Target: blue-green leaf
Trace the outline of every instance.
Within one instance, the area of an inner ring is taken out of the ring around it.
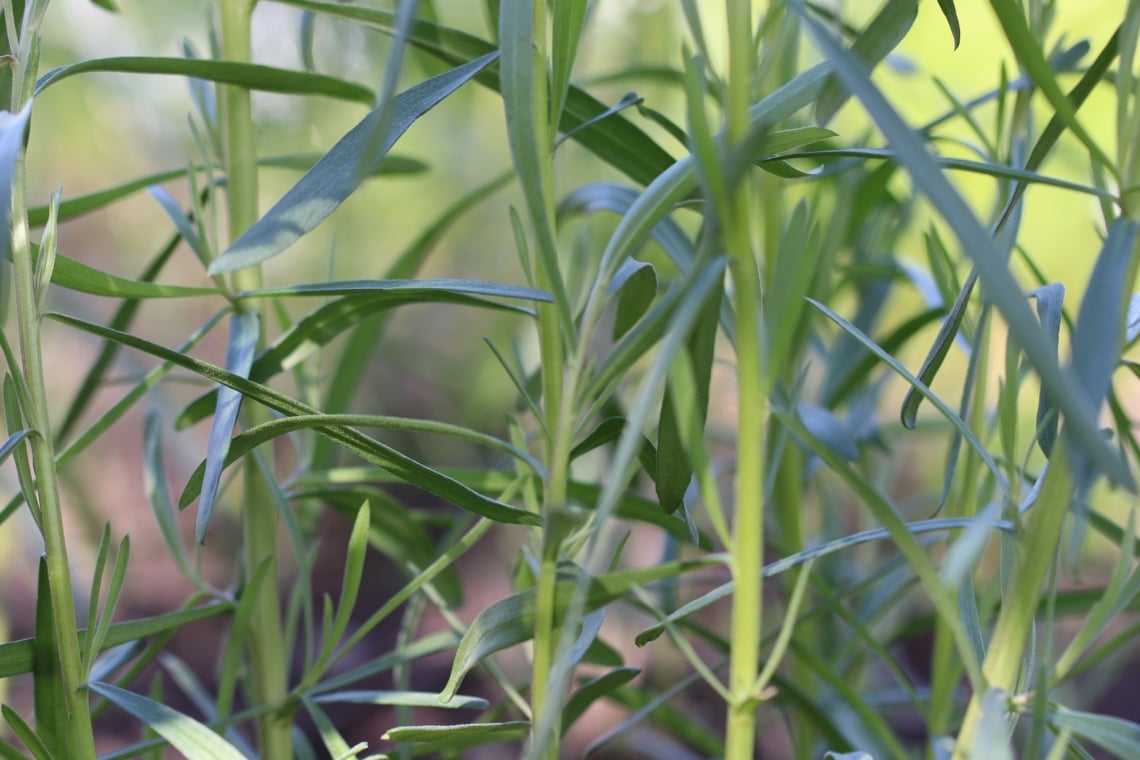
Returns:
[[[499,54],[491,53],[417,85],[396,96],[389,105],[390,116],[384,123],[385,129],[373,155],[361,155],[373,140],[373,132],[384,114],[378,109],[371,112],[323,156],[283,198],[247,230],[220,256],[210,263],[209,272],[215,274],[246,268],[280,253],[314,228],[338,207],[359,185],[365,175],[378,165],[400,136],[421,116],[494,61]]]
[[[207,444],[206,463],[196,522],[196,541],[204,543],[208,527],[217,498],[222,474],[243,396],[238,390],[223,386],[218,392],[217,405]],[[256,312],[243,311],[235,314],[231,320],[231,331],[226,360],[226,370],[244,378],[248,377],[260,335],[260,323]]]

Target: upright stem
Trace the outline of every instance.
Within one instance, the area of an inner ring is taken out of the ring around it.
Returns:
[[[760,316],[761,312],[760,274],[752,247],[748,219],[749,184],[746,178],[734,192],[730,217],[722,220],[733,285],[736,326],[738,405],[736,509],[731,563],[735,585],[732,608],[729,690],[732,700],[728,708],[726,760],[751,760],[754,751],[757,698],[753,691],[758,673],[762,623],[762,576],[764,497],[763,491],[768,410],[765,402],[770,381],[764,370]],[[729,55],[726,134],[729,150],[745,136],[748,126],[748,113],[752,92],[753,61],[751,0],[727,0]]]
[[[243,566],[247,578],[263,565],[268,565],[264,585],[256,602],[249,626],[249,648],[252,697],[258,705],[281,706],[287,695],[287,664],[282,633],[276,566],[278,516],[273,496],[254,458],[250,455],[245,462],[243,514],[244,531]],[[258,219],[258,184],[255,133],[249,91],[235,86],[223,87],[223,127],[227,176],[228,219],[231,238],[235,238]],[[220,0],[222,57],[228,61],[247,62],[251,60],[251,17],[256,0]],[[272,712],[259,716],[258,731],[261,757],[272,758],[293,756],[289,722]],[[258,289],[262,281],[260,267],[252,267],[234,272],[233,285],[236,290]],[[252,405],[246,410],[247,424],[253,426],[269,420],[264,407]]]
[[[29,437],[34,468],[52,602],[60,672],[66,706],[67,744],[70,757],[92,760],[96,757],[89,705],[78,639],[76,613],[63,522],[41,349],[39,306],[36,302],[35,282],[35,262],[28,235],[25,166],[25,156],[22,151],[16,163],[12,193],[12,250],[19,332],[24,380],[29,390],[31,408],[25,410],[29,425],[37,434]]]

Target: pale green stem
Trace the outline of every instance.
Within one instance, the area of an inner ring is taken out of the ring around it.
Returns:
[[[25,173],[25,156],[22,151],[16,163],[12,193],[12,249],[17,311],[24,379],[30,394],[31,408],[23,411],[29,416],[28,424],[37,434],[29,437],[35,476],[52,602],[60,672],[67,710],[68,746],[71,757],[85,760],[96,756],[87,694],[77,631],[77,622],[64,529],[50,420],[39,329],[40,319],[34,284],[35,261],[28,237]]]
[[[243,563],[246,576],[250,578],[261,565],[269,563],[265,581],[252,615],[248,631],[252,696],[257,705],[280,707],[286,699],[288,659],[284,650],[276,566],[278,516],[274,500],[254,459],[249,457],[244,472],[243,522],[244,526]],[[228,86],[223,88],[223,106],[229,231],[233,240],[258,219],[258,185],[256,145],[249,90]],[[251,60],[251,16],[256,0],[220,0],[222,57],[228,61],[247,62]],[[289,721],[270,711],[258,717],[258,733],[261,756],[267,758],[292,757]],[[258,266],[234,272],[233,285],[235,290],[253,290],[261,287],[262,277]],[[266,409],[250,404],[246,411],[247,422],[250,427],[269,421]],[[242,303],[242,308],[264,310],[264,303]]]
[[[14,167],[11,204],[11,235],[13,274],[23,375],[32,407],[23,410],[28,417],[27,423],[37,434],[29,437],[49,580],[60,674],[64,694],[68,732],[66,739],[70,757],[86,760],[96,758],[90,711],[77,630],[77,621],[63,521],[40,338],[40,316],[35,287],[35,257],[30,243],[27,217],[26,154],[21,150]],[[11,107],[14,113],[23,108],[27,94],[23,83],[34,78],[35,71],[26,70],[24,66],[34,66],[34,61],[24,60],[33,42],[30,38],[21,41],[12,72]],[[11,16],[12,4],[5,4],[5,18]],[[36,29],[27,32],[34,37]]]
[[[733,699],[728,707],[725,753],[726,760],[750,760],[754,755],[757,699],[754,689],[759,669],[759,654],[762,631],[762,569],[764,518],[764,481],[768,409],[765,399],[770,380],[764,370],[760,314],[761,305],[760,274],[752,247],[748,221],[748,180],[735,189],[729,218],[722,220],[733,286],[736,326],[738,405],[736,496],[732,567],[735,584],[732,606],[729,689]],[[726,0],[729,46],[726,139],[729,150],[745,136],[748,128],[748,111],[752,94],[753,61],[751,0]]]
[[[982,668],[986,686],[1010,693],[1015,687],[1027,639],[1034,620],[1042,587],[1057,552],[1064,522],[1069,510],[1073,489],[1073,482],[1062,437],[1053,449],[1048,470],[1042,486],[1041,494],[1030,515],[1028,528],[1020,545],[1018,566],[998,618]],[[971,700],[955,746],[953,760],[966,760],[970,755],[981,712],[982,691],[976,691]]]

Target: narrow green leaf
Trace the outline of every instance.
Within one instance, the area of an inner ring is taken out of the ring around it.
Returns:
[[[568,0],[554,5],[552,23],[551,46],[551,80],[550,103],[551,108],[550,123],[556,125],[561,122],[561,115],[569,89],[571,76],[578,49],[579,43],[586,21],[588,2],[584,0]]]
[[[395,97],[391,104],[391,116],[374,155],[361,155],[371,139],[371,133],[383,114],[378,110],[372,111],[352,129],[261,218],[248,229],[220,256],[212,261],[209,267],[210,274],[218,274],[248,267],[280,253],[321,222],[357,188],[362,178],[358,166],[367,173],[376,167],[402,134],[420,117],[497,58],[493,52],[415,86]]]
[[[222,466],[228,466],[260,445],[282,435],[299,430],[359,427],[373,427],[410,432],[421,432],[446,435],[488,447],[522,461],[538,476],[543,477],[546,469],[531,454],[501,440],[460,426],[426,420],[368,415],[352,415],[298,414],[266,422],[244,432],[232,440]],[[185,507],[201,494],[208,460],[191,475],[179,501],[179,507]],[[366,439],[380,448],[379,442]]]
[[[59,254],[52,272],[52,284],[74,291],[102,297],[140,299],[193,297],[198,296],[217,295],[221,292],[217,288],[168,285],[163,285],[145,281],[127,279],[104,272],[79,261]]]
[[[141,721],[170,744],[173,748],[190,758],[209,758],[213,760],[245,760],[241,752],[211,729],[188,716],[150,699],[108,683],[94,682],[88,685],[92,691],[104,697]]]
[[[319,703],[361,704],[385,706],[429,707],[441,709],[486,709],[490,705],[484,698],[458,695],[449,702],[442,702],[436,692],[422,692],[371,690],[369,691],[338,691],[322,693],[312,701]]]
[[[174,225],[179,234],[204,266],[212,259],[212,254],[206,247],[206,242],[200,237],[189,216],[182,210],[182,206],[161,185],[152,185],[146,189],[151,196],[160,206]],[[189,171],[187,176],[193,176]]]
[[[619,269],[610,285],[610,293],[617,296],[617,303],[612,332],[613,341],[617,341],[645,314],[657,294],[657,275],[651,264],[628,258]]]
[[[130,543],[129,536],[124,536],[119,546],[105,602],[93,630],[89,627],[89,632],[84,647],[88,668],[94,661],[95,655],[103,649],[125,580],[126,568],[130,552]],[[90,601],[93,606],[99,602],[96,596]]]
[[[281,372],[292,369],[343,333],[368,323],[369,319],[397,306],[418,303],[432,303],[451,304],[519,313],[531,313],[525,309],[445,289],[432,288],[429,281],[408,281],[412,283],[429,283],[427,288],[416,287],[379,288],[370,294],[344,296],[324,304],[295,322],[256,358],[250,370],[250,379],[259,382],[267,381]],[[174,423],[178,429],[187,427],[209,416],[215,405],[216,389],[201,395],[187,406]],[[354,340],[346,349],[343,361],[347,363],[353,358],[363,358],[370,354],[372,343],[368,352],[351,353],[356,344]],[[347,399],[339,396],[342,409],[347,403]],[[330,403],[326,407],[336,407]]]
[[[322,668],[340,642],[349,624],[361,584],[368,545],[368,537],[370,525],[370,504],[366,500],[358,507],[345,555],[344,569],[340,596],[330,630],[322,646],[322,651],[317,660],[316,668]]]
[[[243,396],[235,389],[224,387],[218,391],[217,405],[207,444],[206,462],[200,501],[196,521],[196,539],[199,544],[204,543],[209,524],[216,502],[222,474]],[[227,349],[226,370],[247,379],[260,336],[260,326],[258,313],[250,311],[239,311],[231,318],[229,343]]]
[[[165,57],[112,57],[83,61],[53,69],[36,80],[36,94],[59,81],[81,73],[96,72],[107,72],[181,76],[239,86],[246,89],[298,95],[319,95],[369,104],[373,101],[374,93],[367,87],[328,76],[255,64],[230,61]]]
[[[1054,110],[1054,114],[1085,146],[1094,160],[1102,166],[1112,168],[1114,164],[1079,122],[1076,115],[1077,105],[1061,91],[1051,66],[1044,54],[1040,42],[1030,29],[1024,14],[1016,0],[990,0],[990,4],[1004,31],[1005,36],[1023,69],[1045,96]]]
[[[1132,489],[1134,480],[1128,467],[1100,435],[1094,420],[1088,418],[1074,377],[1060,368],[1052,355],[1049,343],[1026,303],[1022,292],[992,240],[982,228],[970,208],[934,164],[918,136],[907,126],[869,79],[860,62],[836,44],[829,33],[811,17],[804,15],[804,20],[826,55],[836,63],[836,70],[854,94],[859,98],[888,139],[917,186],[938,210],[958,237],[964,250],[973,258],[979,276],[987,286],[987,293],[1004,317],[1012,334],[1019,342],[1044,385],[1064,414],[1075,443],[1087,452],[1092,462],[1116,482]]]
[[[482,740],[507,741],[521,736],[529,730],[531,724],[521,721],[469,724],[445,726],[412,726],[392,728],[382,735],[382,740],[398,742],[416,743],[446,741],[463,743],[474,740]]]
[[[864,62],[868,70],[873,70],[905,37],[917,18],[918,0],[887,0],[867,26],[857,37],[849,50]],[[839,78],[833,75],[825,85],[816,102],[815,117],[820,124],[828,124],[849,96]]]
[[[1059,728],[1069,729],[1075,734],[1095,743],[1120,758],[1140,757],[1140,724],[1117,717],[1073,710],[1060,706],[1049,712],[1050,723]]]
[[[45,307],[48,287],[52,280],[57,256],[57,239],[58,213],[62,190],[61,188],[52,193],[49,208],[49,215],[36,258],[34,281],[35,302],[39,311]]]
[[[441,694],[441,700],[447,701],[455,695],[461,682],[468,672],[491,654],[528,640],[534,635],[534,621],[537,592],[532,588],[497,601],[481,612],[472,623],[463,637],[457,650],[450,677]],[[593,611],[626,594],[631,588],[677,577],[689,572],[719,563],[720,559],[714,556],[699,560],[666,563],[653,567],[617,572],[592,578],[589,584],[583,612]],[[576,580],[563,580],[556,584],[554,611],[556,621],[560,621],[569,607],[578,584]]]
[[[454,480],[352,429],[335,426],[314,428],[320,433],[345,446],[370,462],[388,470],[407,482],[437,495],[458,506],[503,522],[533,525],[540,521],[531,513],[502,504],[479,494]],[[226,386],[285,415],[298,416],[319,415],[317,411],[285,395],[235,374],[135,336],[61,314],[49,312],[46,316],[75,328],[115,341],[165,360]]]
[[[951,312],[939,333],[923,364],[918,376],[928,385],[932,382],[949,350],[949,345],[956,335],[978,276],[976,267],[971,272],[954,302]],[[1075,108],[1079,108],[1103,78],[1116,57],[1120,32],[1119,27],[1069,94]],[[1034,146],[1025,165],[1026,171],[1035,171],[1043,162],[1065,130],[1065,123],[1057,113],[1049,121]],[[996,233],[1004,229],[1007,221],[1019,206],[1024,193],[1028,186],[1023,180],[1014,188],[994,229]],[[905,399],[902,414],[903,424],[912,427],[921,398],[911,390]],[[1054,65],[1063,70],[1067,63],[1055,60]]]
[[[262,585],[272,564],[267,557],[254,571],[239,590],[237,600],[237,606],[232,618],[229,635],[222,653],[219,670],[220,674],[216,691],[216,712],[221,717],[227,717],[232,711],[237,684],[243,671],[242,660],[246,650],[250,621],[258,604]]]
[[[217,603],[142,619],[112,625],[104,642],[105,649],[181,627],[200,620],[230,611],[233,606],[227,603]],[[0,677],[8,677],[33,672],[34,662],[35,639],[24,639],[0,644]],[[86,631],[80,629],[80,644],[85,640]]]
[[[57,644],[56,624],[46,558],[41,556],[39,563],[35,619],[35,637],[33,641],[33,692],[36,721],[40,738],[53,756],[63,758],[68,756],[67,730],[68,710]]]
[[[608,107],[578,87],[570,86],[558,127],[563,134],[573,134],[573,139],[594,154],[641,185],[647,185],[674,162],[673,157],[631,122],[618,114],[585,128],[581,128],[607,111]],[[452,65],[459,65],[496,51],[498,44],[452,29],[420,20],[412,24],[408,37],[408,42]],[[281,0],[284,4],[355,22],[390,35],[395,32],[395,15],[391,12],[345,4],[312,0]],[[493,67],[479,73],[474,80],[498,92],[501,85],[498,73]],[[496,30],[503,14],[496,13]]]
[[[438,549],[424,528],[418,514],[378,488],[359,486],[351,489],[337,488],[306,488],[290,494],[291,499],[321,499],[350,520],[354,517],[361,502],[367,498],[374,506],[370,511],[371,526],[368,535],[369,545],[393,561],[396,566],[409,573],[411,568],[426,568],[439,555]],[[463,590],[458,573],[454,568],[447,568],[431,582],[449,607],[457,607],[462,603]]]
[[[673,514],[681,506],[694,472],[694,465],[686,436],[703,437],[710,399],[710,386],[716,339],[724,290],[720,287],[714,287],[708,296],[686,342],[685,351],[688,356],[689,369],[684,380],[689,389],[681,406],[691,418],[691,425],[682,425],[678,415],[678,386],[674,375],[667,381],[658,427],[655,485],[658,501],[667,514]]]
[[[961,36],[960,26],[955,5],[955,0],[938,0],[939,6],[946,20],[952,35],[955,50],[959,47]]]
[[[157,411],[152,410],[146,417],[143,446],[144,483],[150,504],[169,556],[173,558],[185,578],[193,580],[198,574],[192,570],[181,535],[175,520],[175,512],[168,488],[161,439],[161,418]]]
[[[562,714],[562,731],[566,732],[585,712],[593,703],[627,684],[640,674],[641,669],[634,667],[621,667],[589,680],[585,683],[566,701]]]
[[[408,294],[420,302],[434,300],[446,300],[448,296],[461,295],[488,296],[532,301],[549,302],[553,300],[550,294],[542,290],[493,282],[464,279],[395,279],[391,280],[363,280],[333,281],[282,286],[238,293],[236,297],[241,299],[286,296],[342,296],[347,295],[362,296],[386,294],[398,292]]]
[[[1059,355],[1059,343],[1065,291],[1063,284],[1054,283],[1032,290],[1030,295],[1036,297],[1036,310],[1043,329],[1054,349],[1055,355]],[[1044,454],[1048,457],[1056,437],[1059,424],[1059,417],[1057,408],[1045,390],[1040,388],[1036,418],[1036,432],[1038,444]]]
[[[13,732],[25,746],[35,760],[55,760],[55,756],[44,742],[18,713],[6,704],[0,705],[0,711]],[[17,753],[16,758],[24,757]]]

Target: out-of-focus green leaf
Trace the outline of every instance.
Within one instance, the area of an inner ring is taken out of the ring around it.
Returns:
[[[579,88],[570,85],[558,127],[561,132],[574,135],[573,139],[603,160],[641,185],[646,185],[673,163],[673,157],[630,121],[618,114],[582,129],[578,129],[608,110],[607,106]],[[409,43],[432,54],[453,65],[461,65],[499,49],[496,44],[450,28],[434,25],[421,20],[412,25],[408,39]],[[312,0],[281,0],[284,4],[359,23],[391,35],[395,29],[395,13],[357,6]],[[496,91],[501,90],[498,72],[493,68],[482,71],[475,81]]]
[[[1081,400],[1081,393],[1073,376],[1059,367],[1047,339],[1025,301],[1022,290],[1014,279],[992,238],[985,232],[964,200],[937,168],[917,135],[906,124],[871,82],[861,63],[838,45],[829,32],[810,16],[803,15],[804,21],[827,56],[835,62],[836,70],[892,143],[901,163],[906,167],[916,185],[939,211],[959,238],[963,248],[972,258],[989,296],[1002,314],[1043,384],[1065,415],[1066,427],[1079,447],[1087,453],[1091,461],[1117,483],[1134,489],[1134,480],[1128,467],[1100,435],[1095,420],[1090,419]]]
[[[439,496],[456,505],[500,521],[533,525],[539,522],[538,517],[532,513],[502,504],[474,491],[430,468],[350,428],[335,425],[313,429],[350,449],[370,462],[397,474],[407,482]],[[69,326],[112,340],[168,361],[234,390],[287,416],[320,416],[316,410],[272,389],[215,366],[134,336],[61,314],[47,313],[51,318]]]
[[[74,291],[102,297],[140,299],[193,297],[220,294],[219,289],[210,287],[195,287],[172,285],[164,285],[151,282],[123,278],[102,271],[62,255],[57,255],[52,274],[52,284]]]
[[[174,748],[189,758],[209,758],[213,760],[245,760],[244,755],[211,729],[195,720],[160,703],[108,683],[94,682],[87,685],[92,691],[106,698],[116,705],[137,718],[169,743]]]
[[[298,95],[320,95],[368,104],[372,103],[374,94],[369,88],[325,75],[278,68],[257,64],[218,60],[154,57],[114,57],[83,61],[56,68],[41,76],[36,83],[36,95],[59,81],[81,73],[94,72],[108,72],[183,76],[239,86],[247,89]]]
[[[419,84],[395,97],[390,105],[391,117],[381,122],[382,110],[374,110],[352,129],[261,218],[248,229],[224,252],[210,263],[209,273],[216,274],[249,267],[283,251],[322,221],[358,187],[363,177],[376,168],[400,136],[420,117],[497,58],[497,53],[491,53]],[[384,130],[374,146],[373,131],[380,125]],[[375,147],[375,153],[366,156],[362,153],[369,147]]]
[[[364,323],[370,318],[396,306],[417,303],[442,303],[522,313],[532,313],[523,308],[466,294],[461,286],[455,290],[445,285],[446,281],[411,280],[398,285],[398,281],[374,281],[376,286],[358,291],[348,290],[350,294],[329,301],[295,322],[256,358],[250,372],[250,380],[263,382],[286,370],[293,368],[341,334]],[[201,395],[187,406],[176,420],[176,428],[184,428],[205,418],[213,409],[216,390]],[[490,282],[491,291],[496,287]]]
[[[529,640],[534,634],[534,622],[536,598],[536,589],[528,589],[494,603],[478,615],[465,633],[457,651],[450,678],[440,697],[445,701],[455,695],[460,684],[467,673],[489,655],[513,645]],[[720,560],[714,556],[699,560],[666,563],[655,567],[616,572],[590,579],[583,612],[595,610],[626,594],[632,587],[678,577],[688,572],[717,564]],[[554,611],[556,619],[561,619],[569,606],[578,584],[576,580],[563,580],[556,584]]]
[[[851,53],[859,57],[870,71],[893,50],[897,47],[917,19],[918,0],[887,0],[865,29],[858,35],[851,48]],[[833,76],[828,80],[820,94],[815,107],[816,120],[822,125],[830,121],[849,96],[846,90],[837,77]]]
[[[132,641],[181,627],[209,617],[227,612],[232,609],[232,604],[218,603],[112,625],[108,631],[103,647],[107,649]],[[34,639],[23,639],[0,644],[0,677],[8,677],[32,672],[33,666],[35,643]],[[86,632],[80,629],[80,645],[85,641]]]
[[[586,682],[567,700],[562,712],[562,728],[563,732],[573,725],[590,706],[598,700],[604,698],[615,690],[627,684],[641,672],[641,668],[631,667],[622,667],[610,671]]]
[[[20,715],[7,705],[7,704],[0,705],[3,716],[15,735],[20,739],[35,760],[56,760],[55,756],[42,740]],[[17,752],[15,756],[18,760],[23,757]]]
[[[960,24],[958,18],[955,4],[955,0],[938,0],[939,6],[946,20],[953,37],[954,49],[959,47],[961,36]]]
[[[1033,290],[1030,295],[1036,297],[1036,310],[1043,329],[1054,348],[1055,356],[1058,352],[1065,291],[1063,284],[1053,283]],[[1039,392],[1038,406],[1036,417],[1036,431],[1038,444],[1045,455],[1049,456],[1056,437],[1059,424],[1059,417],[1057,408],[1043,388]]]
[[[617,294],[617,303],[612,332],[613,341],[617,341],[645,314],[657,294],[657,275],[652,265],[629,258],[617,272],[610,286],[610,294]]]
[[[412,511],[378,488],[357,488],[306,488],[291,494],[289,498],[300,499],[316,498],[328,503],[345,517],[352,518],[362,500],[367,499],[374,505],[370,512],[371,525],[368,537],[372,547],[389,558],[401,569],[410,572],[409,567],[424,569],[437,557],[439,551]],[[444,569],[432,582],[439,594],[449,606],[455,607],[462,603],[463,591],[457,571],[453,568]]]
[[[1049,712],[1049,720],[1056,727],[1071,730],[1075,734],[1095,743],[1120,758],[1128,758],[1140,756],[1140,724],[1117,717],[1073,710],[1060,706]]]

